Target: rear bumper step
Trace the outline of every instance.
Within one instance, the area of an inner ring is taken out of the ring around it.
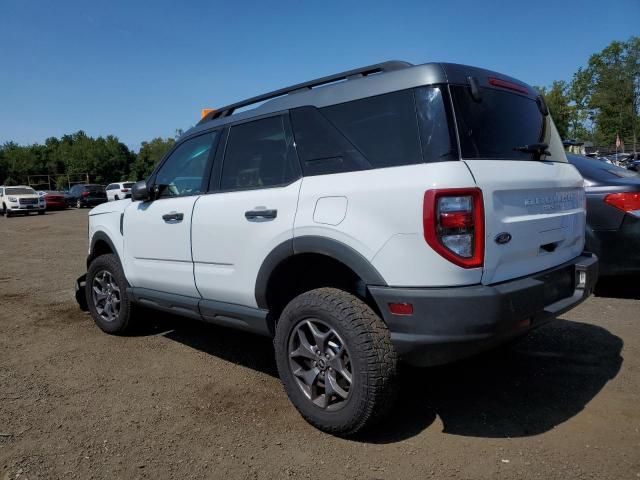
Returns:
[[[493,285],[477,285],[462,287],[438,288],[402,288],[369,286],[370,290],[391,332],[391,338],[399,355],[409,363],[421,366],[442,364],[472,355],[521,335],[572,308],[588,297],[593,290],[598,277],[598,263],[596,255],[585,253],[571,261],[542,272]],[[389,310],[389,303],[410,303],[413,307],[412,315],[392,315]]]

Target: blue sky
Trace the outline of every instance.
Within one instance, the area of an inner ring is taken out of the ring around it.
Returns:
[[[142,141],[159,136],[172,136],[176,128],[186,129],[198,121],[200,108],[221,106],[246,97],[335,72],[390,59],[401,59],[416,63],[443,61],[465,63],[500,71],[533,84],[546,85],[555,79],[569,80],[574,71],[613,40],[624,40],[640,31],[640,0],[596,0],[480,1],[314,1],[134,1],[0,0],[0,142],[12,140],[25,145],[81,129],[93,136],[113,134],[136,150]]]

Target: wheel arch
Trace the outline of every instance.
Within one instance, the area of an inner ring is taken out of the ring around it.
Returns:
[[[99,231],[93,234],[91,241],[89,256],[87,258],[87,268],[94,259],[101,255],[110,253],[113,254],[120,260],[117,249],[109,236],[105,232]]]
[[[259,308],[270,309],[273,290],[278,288],[277,283],[282,280],[283,271],[296,262],[304,264],[312,259],[314,267],[318,267],[318,261],[324,260],[323,265],[327,265],[331,272],[339,272],[345,274],[348,278],[352,272],[351,278],[334,279],[336,284],[342,281],[354,281],[358,282],[359,293],[362,298],[367,297],[367,285],[388,286],[383,277],[365,257],[353,248],[337,240],[331,238],[318,236],[303,236],[285,241],[274,248],[265,259],[260,268],[256,279],[255,292],[256,302]]]

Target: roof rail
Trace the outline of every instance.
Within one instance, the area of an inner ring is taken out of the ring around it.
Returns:
[[[403,69],[412,66],[410,62],[392,60],[347,71],[323,77],[284,88],[250,98],[215,110],[204,116],[198,124],[201,124],[208,121],[229,116],[237,109],[302,90],[307,90],[335,82],[352,78],[362,77],[373,74]]]

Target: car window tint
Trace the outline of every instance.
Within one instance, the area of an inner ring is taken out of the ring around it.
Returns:
[[[364,156],[372,168],[379,168],[414,164],[422,162],[418,132],[413,90],[404,90],[322,108],[321,111]]]
[[[211,132],[187,140],[176,148],[158,171],[155,180],[155,184],[158,188],[160,198],[185,196],[194,195],[202,193],[202,185],[205,172],[212,149],[217,138],[218,132]]]
[[[231,127],[226,149],[221,178],[221,190],[228,190],[267,187],[287,184],[298,177],[295,157],[290,154],[290,145],[293,140],[287,138],[282,116],[276,116],[241,124]]]

